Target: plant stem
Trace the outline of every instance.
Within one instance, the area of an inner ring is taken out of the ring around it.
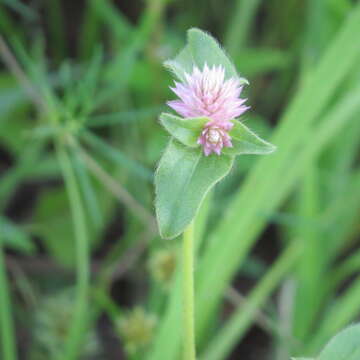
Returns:
[[[75,305],[72,325],[69,331],[65,351],[65,356],[61,359],[71,360],[78,359],[78,352],[85,336],[88,318],[89,274],[89,255],[88,240],[84,210],[82,205],[82,201],[75,175],[69,156],[62,144],[56,144],[56,149],[58,158],[62,171],[69,200],[71,209],[75,233],[76,249],[77,282],[76,287],[76,301]]]
[[[11,305],[8,283],[6,273],[5,263],[4,258],[3,247],[0,238],[0,321],[1,343],[2,354],[1,359],[8,360],[16,360],[16,354],[14,338],[14,328],[12,316]]]
[[[194,305],[194,226],[192,222],[183,233],[183,318],[183,333],[184,355],[184,360],[196,360],[195,339]]]

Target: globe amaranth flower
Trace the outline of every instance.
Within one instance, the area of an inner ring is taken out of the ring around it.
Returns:
[[[198,67],[194,66],[192,74],[185,73],[185,83],[175,82],[175,86],[170,89],[181,99],[167,102],[167,104],[183,117],[187,118],[204,116],[212,119],[205,126],[197,142],[202,145],[204,153],[207,156],[213,152],[220,155],[222,147],[232,147],[231,138],[228,132],[233,126],[231,121],[245,112],[249,108],[243,104],[247,100],[239,97],[243,88],[239,78],[233,77],[225,80],[225,69],[222,65],[209,67],[205,64],[202,72]]]

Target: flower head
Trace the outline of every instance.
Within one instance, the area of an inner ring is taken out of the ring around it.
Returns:
[[[174,93],[181,99],[167,102],[167,104],[184,117],[195,117],[204,116],[208,117],[212,120],[219,122],[227,122],[243,114],[249,108],[243,104],[246,100],[239,97],[243,87],[241,84],[240,79],[235,77],[225,80],[225,70],[223,66],[214,66],[210,68],[205,64],[202,72],[198,67],[194,66],[192,74],[185,73],[186,83],[175,82],[175,87],[171,88]]]
[[[243,88],[239,78],[233,77],[225,80],[225,70],[223,66],[213,66],[210,68],[205,64],[202,72],[198,67],[194,66],[192,74],[185,73],[185,77],[186,81],[183,83],[175,82],[175,86],[170,89],[181,99],[167,102],[167,104],[185,118],[206,116],[211,120],[205,126],[198,140],[199,144],[203,145],[204,154],[207,156],[213,152],[220,155],[222,147],[232,147],[231,138],[228,132],[233,126],[232,120],[244,113],[249,108],[243,104],[247,100],[239,97]]]
[[[198,140],[199,144],[203,145],[203,150],[205,155],[208,156],[213,152],[220,156],[223,147],[232,147],[231,138],[227,131],[230,130],[233,124],[231,122],[225,123],[218,122],[214,121],[210,121],[205,125],[203,130]]]

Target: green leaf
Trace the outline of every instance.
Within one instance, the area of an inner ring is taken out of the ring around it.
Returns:
[[[207,157],[203,156],[200,148],[196,149],[185,147],[175,140],[171,140],[160,162],[155,177],[156,195],[156,213],[159,226],[160,235],[164,238],[170,239],[180,235],[193,219],[198,211],[199,207],[208,191],[221,179],[230,171],[233,163],[233,157],[211,155]]]
[[[265,141],[258,136],[243,124],[238,121],[233,121],[234,125],[232,129],[229,133],[232,139],[233,148],[223,148],[223,153],[229,155],[252,154],[256,154],[261,155],[270,154],[276,150],[275,146]]]
[[[233,121],[234,126],[230,132],[232,138],[233,148],[223,148],[223,153],[229,155],[252,154],[261,154],[259,155],[269,154],[276,150],[275,146],[263,140],[239,121]],[[181,143],[187,146],[194,147],[198,146],[197,140],[204,126],[210,119],[204,117],[184,119],[180,117],[166,113],[160,114],[160,121],[167,131]]]
[[[299,358],[291,358],[291,360],[315,360],[312,358],[306,358],[303,357]]]
[[[225,53],[221,48],[219,44],[213,37],[199,29],[193,28],[188,31],[188,42],[194,62],[198,67],[202,68],[206,62],[208,66],[217,65],[224,65],[226,77],[237,77],[238,75],[236,70],[234,66]]]
[[[204,126],[210,119],[204,117],[183,119],[183,118],[171,114],[165,113],[160,114],[160,120],[165,129],[174,137],[183,144],[187,146],[194,147],[199,146],[197,140]]]
[[[222,65],[225,69],[225,74],[226,78],[234,77],[238,77],[236,69],[216,40],[210,35],[196,28],[193,28],[188,31],[188,43],[175,59],[166,61],[164,64],[173,71],[180,80],[185,81],[184,72],[191,73],[194,66],[196,66],[201,69],[204,67],[205,63],[210,66],[217,65],[215,66]],[[246,79],[242,78],[241,77],[242,83],[248,83]]]
[[[349,327],[337,334],[326,346],[318,358],[318,360],[356,360],[360,359],[360,324]]]

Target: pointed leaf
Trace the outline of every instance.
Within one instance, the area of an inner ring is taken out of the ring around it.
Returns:
[[[172,138],[161,159],[155,176],[156,196],[156,213],[159,226],[160,234],[163,238],[171,239],[181,234],[194,218],[207,192],[221,179],[230,171],[233,161],[233,157],[223,155],[221,156],[212,155],[207,157],[203,156],[200,148],[196,149],[186,147]]]
[[[238,77],[237,71],[234,66],[225,53],[221,48],[218,42],[210,35],[196,28],[191,28],[193,29],[188,30],[188,42],[194,63],[200,68],[203,68],[206,62],[208,66],[217,65],[222,65],[225,69],[226,78],[234,77]]]
[[[250,154],[258,154],[260,155],[269,154],[276,150],[275,146],[267,142],[262,139],[243,124],[238,121],[234,121],[234,126],[229,133],[232,139],[233,148],[223,148],[223,153],[231,155]]]
[[[169,133],[179,141],[186,146],[195,147],[199,146],[197,141],[204,126],[210,119],[204,117],[183,119],[183,118],[171,114],[165,113],[160,114],[160,120],[162,124]]]
[[[215,66],[222,65],[225,69],[226,78],[234,77],[238,77],[238,75],[235,67],[221,48],[218,42],[210,35],[196,28],[193,28],[188,31],[188,43],[180,53],[173,60],[169,60],[164,63],[182,82],[186,81],[184,74],[186,72],[191,73],[194,66],[196,66],[202,69],[206,63],[210,66],[217,65]],[[248,83],[247,79],[241,78],[242,83]]]

